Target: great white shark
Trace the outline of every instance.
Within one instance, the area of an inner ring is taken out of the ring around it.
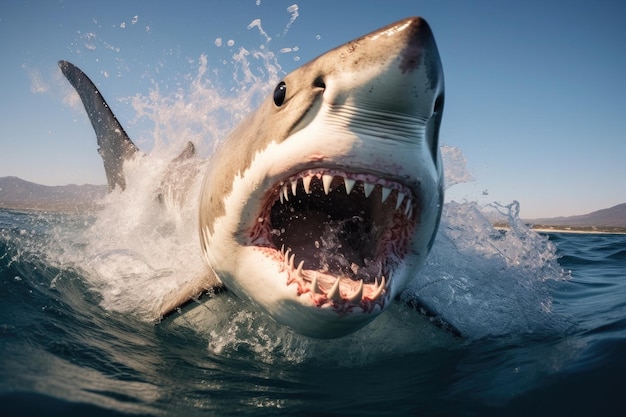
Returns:
[[[444,101],[444,78],[439,54],[430,26],[421,17],[412,17],[394,23],[335,48],[286,75],[260,107],[237,126],[211,157],[204,174],[198,172],[194,146],[189,144],[165,175],[158,197],[182,201],[199,197],[199,238],[210,272],[194,279],[162,303],[160,314],[165,314],[206,289],[222,285],[242,299],[247,299],[275,320],[303,335],[321,338],[341,337],[364,326],[389,307],[419,269],[435,240],[443,204],[443,169],[438,139]],[[61,70],[80,96],[96,133],[110,189],[125,188],[124,163],[139,153],[94,84],[81,70],[65,60],[58,62]],[[187,195],[185,185],[193,175],[205,175],[199,196]]]

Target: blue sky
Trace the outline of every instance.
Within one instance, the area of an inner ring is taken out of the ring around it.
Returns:
[[[3,88],[0,97],[0,177],[12,175],[47,185],[105,183],[105,176],[88,119],[81,108],[67,104],[68,86],[55,63],[64,58],[78,65],[95,81],[131,137],[149,147],[150,128],[138,120],[129,99],[137,94],[146,96],[157,87],[164,94],[175,91],[196,68],[200,55],[207,55],[210,69],[219,70],[227,80],[228,62],[241,45],[251,50],[263,44],[276,53],[289,47],[292,51],[278,54],[281,67],[286,73],[331,48],[391,22],[415,14],[428,19],[438,43],[446,77],[446,105],[440,139],[444,144],[461,148],[475,181],[451,188],[449,198],[501,202],[520,201],[522,218],[580,214],[626,202],[626,3],[621,1],[395,1],[257,0],[223,1],[27,1],[5,0],[0,4],[0,67]],[[272,39],[268,44],[256,28],[246,29],[254,19],[260,19],[265,32]]]

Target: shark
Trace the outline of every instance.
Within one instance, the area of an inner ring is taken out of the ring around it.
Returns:
[[[205,165],[198,164],[194,145],[189,143],[164,175],[158,194],[163,201],[198,199],[198,240],[208,267],[206,274],[192,279],[164,301],[159,313],[164,315],[210,288],[225,288],[276,321],[302,335],[315,338],[338,338],[364,327],[393,304],[419,270],[429,252],[438,229],[444,199],[443,172],[439,138],[444,102],[444,80],[441,60],[431,28],[422,17],[409,17],[357,38],[319,56],[285,76],[266,100],[231,132]],[[125,189],[124,163],[140,154],[91,80],[77,67],[66,61],[58,62],[64,75],[77,91],[95,130],[110,190]],[[203,176],[199,195],[188,195],[186,184],[196,176]]]

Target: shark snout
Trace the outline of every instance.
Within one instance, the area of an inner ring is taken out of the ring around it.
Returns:
[[[430,27],[423,18],[413,17],[395,23],[357,39],[335,50],[328,58],[336,61],[334,66],[325,66],[332,71],[323,76],[325,83],[324,101],[334,106],[347,104],[375,111],[379,109],[385,112],[417,117],[426,121],[431,117],[437,99],[443,92],[443,72],[436,44]]]
[[[406,20],[406,28],[404,28],[406,35],[404,39],[405,46],[400,55],[399,70],[403,73],[410,73],[419,69],[421,65],[426,65],[431,66],[435,64],[429,57],[433,50],[436,51],[435,41],[431,30],[427,22],[421,18],[418,17],[414,18],[410,18]]]

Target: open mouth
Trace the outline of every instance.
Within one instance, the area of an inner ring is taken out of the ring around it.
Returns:
[[[256,246],[278,262],[288,275],[286,285],[297,284],[300,297],[308,294],[317,307],[332,307],[340,312],[361,311],[370,312],[383,307],[388,298],[388,288],[395,270],[405,257],[415,228],[417,215],[420,208],[419,201],[410,189],[403,184],[367,174],[347,173],[338,169],[308,169],[281,181],[266,194],[257,223],[251,231],[251,244]]]

